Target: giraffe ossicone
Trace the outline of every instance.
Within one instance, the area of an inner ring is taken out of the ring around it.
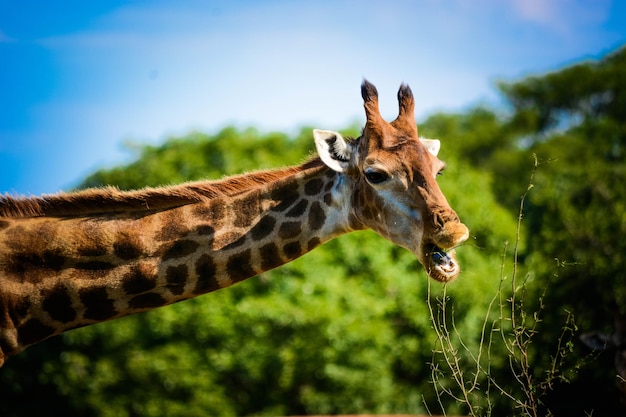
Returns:
[[[437,157],[440,141],[419,138],[414,117],[414,98],[409,86],[402,84],[398,92],[399,116],[388,124],[378,111],[378,91],[366,80],[361,87],[367,121],[359,139],[348,139],[336,132],[316,129],[313,134],[319,156],[297,166],[230,177],[217,181],[190,182],[182,185],[123,192],[111,187],[30,198],[0,196],[0,363],[35,343],[68,330],[160,307],[223,288],[284,264],[339,235],[368,228],[414,253],[431,278],[444,282],[452,280],[461,272],[453,250],[467,239],[469,231],[449,205],[435,180],[444,165]]]

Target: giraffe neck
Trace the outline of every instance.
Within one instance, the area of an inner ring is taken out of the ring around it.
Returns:
[[[186,200],[179,205],[172,203],[170,208],[151,210],[135,210],[92,215],[64,217],[59,212],[53,217],[13,218],[0,216],[0,274],[3,282],[0,288],[0,360],[50,336],[75,328],[151,309],[220,289],[291,261],[336,236],[360,228],[351,218],[344,177],[318,163],[308,163],[294,170],[286,171],[269,182],[246,187],[240,191],[192,202]]]

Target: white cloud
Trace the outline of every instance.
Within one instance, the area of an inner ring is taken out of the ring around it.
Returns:
[[[571,35],[583,25],[597,24],[603,22],[608,16],[611,4],[611,0],[512,0],[511,4],[513,10],[521,19],[529,21],[553,30],[563,35]]]
[[[512,2],[514,10],[519,13],[520,17],[527,20],[545,25],[552,24],[557,11],[559,7],[557,6],[563,1],[559,0],[548,1],[542,0],[513,0]]]

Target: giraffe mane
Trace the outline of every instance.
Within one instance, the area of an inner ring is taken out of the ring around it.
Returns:
[[[210,180],[189,182],[167,187],[147,187],[139,190],[121,191],[117,187],[109,186],[78,191],[30,197],[0,195],[0,217],[11,218],[23,218],[49,216],[54,217],[65,217],[152,210],[157,211],[222,197],[234,196],[245,192],[255,187],[270,183],[305,170],[320,167],[324,165],[319,158],[314,158],[299,166],[270,170],[260,171],[228,177],[220,180]]]

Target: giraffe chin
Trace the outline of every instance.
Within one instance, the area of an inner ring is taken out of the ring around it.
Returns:
[[[448,282],[453,280],[460,274],[460,267],[456,258],[454,249],[446,251],[436,245],[430,244],[425,247],[423,258],[423,264],[428,275],[435,280],[441,282]]]

